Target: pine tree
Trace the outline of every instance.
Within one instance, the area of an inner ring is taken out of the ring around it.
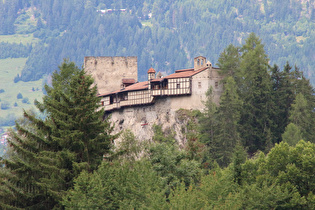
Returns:
[[[216,131],[215,140],[217,148],[215,152],[216,160],[220,166],[227,166],[231,161],[234,149],[238,141],[240,143],[239,127],[240,113],[242,102],[239,98],[237,91],[237,87],[235,82],[232,77],[228,77],[224,86],[224,91],[220,99],[220,106],[218,107],[217,118],[218,119]]]
[[[293,77],[292,82],[294,86],[295,92],[296,95],[300,93],[303,94],[303,95],[308,102],[309,106],[310,110],[311,109],[315,107],[315,90],[310,83],[310,81],[304,77],[302,70],[301,72],[297,66],[295,66],[294,69],[293,73],[292,71]]]
[[[240,61],[240,49],[231,44],[221,53],[217,63],[218,67],[223,71],[221,71],[225,76],[226,74],[233,75],[235,78],[235,74],[239,73]]]
[[[293,123],[290,123],[286,128],[284,133],[282,135],[282,140],[287,143],[291,146],[294,146],[303,138],[301,132],[300,128]]]
[[[240,122],[241,126],[241,136],[245,142],[245,146],[248,146],[250,152],[254,152],[258,150],[264,151],[267,142],[267,138],[270,133],[272,126],[272,122],[270,119],[270,111],[272,107],[271,92],[271,80],[268,71],[268,58],[264,51],[264,47],[260,39],[252,32],[241,49],[242,55],[240,67],[242,72],[242,84],[240,87],[240,96],[244,102],[241,113],[241,118]]]
[[[75,66],[73,62],[64,61],[60,67],[60,71],[53,74],[52,79],[52,87],[46,86],[47,95],[43,97],[43,103],[37,102],[36,105],[41,112],[45,114],[45,119],[38,118],[31,114],[24,112],[24,117],[28,123],[24,124],[16,123],[17,132],[12,131],[9,143],[13,151],[13,155],[9,158],[1,161],[4,167],[0,174],[1,176],[1,195],[0,206],[5,207],[30,208],[34,209],[60,207],[60,202],[65,192],[73,186],[73,180],[84,170],[91,172],[96,169],[110,149],[111,141],[115,136],[110,135],[112,128],[108,122],[102,120],[103,112],[100,108],[99,98],[96,97],[96,87],[91,87],[93,83],[93,79],[82,70]]]
[[[273,135],[273,143],[279,143],[281,140],[281,136],[289,122],[288,117],[289,119],[289,110],[294,99],[294,86],[292,80],[292,75],[290,71],[292,67],[291,67],[287,61],[283,71],[280,71],[279,67],[275,64],[271,69],[272,92],[273,107],[271,111],[274,113],[271,116],[273,123],[272,131]]]
[[[204,144],[208,147],[208,152],[205,152],[205,154],[203,158],[203,163],[206,165],[210,163],[208,162],[213,160],[212,154],[216,147],[215,140],[215,130],[217,123],[216,115],[215,115],[217,110],[217,106],[213,101],[213,95],[212,88],[209,88],[209,89],[206,94],[207,99],[205,102],[205,110],[200,119],[200,131],[201,135],[200,138],[200,142]]]
[[[296,96],[296,98],[292,106],[289,119],[291,123],[292,123],[298,127],[300,132],[303,139],[303,140],[308,141],[314,142],[315,140],[315,135],[314,131],[315,127],[315,115],[313,111],[314,110],[310,108],[309,103],[303,95],[304,94],[300,93]]]

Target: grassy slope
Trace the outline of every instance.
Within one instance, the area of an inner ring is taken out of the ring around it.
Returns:
[[[38,39],[33,37],[33,34],[17,34],[13,35],[1,35],[0,38],[0,42],[17,43],[21,43],[25,45],[38,42],[40,40]]]
[[[1,102],[5,101],[9,102],[11,108],[7,110],[0,110],[0,117],[4,117],[13,112],[17,116],[22,116],[22,109],[29,109],[33,107],[33,101],[36,99],[41,99],[43,95],[42,90],[42,80],[35,81],[31,82],[22,82],[14,83],[13,80],[16,75],[21,72],[22,69],[26,62],[26,58],[18,58],[14,59],[4,59],[0,60],[0,89],[4,89],[6,91],[0,94]],[[23,95],[23,98],[28,97],[30,104],[22,103],[22,99],[17,99],[17,94],[20,93]],[[32,91],[33,86],[36,90],[38,87],[38,91]],[[15,102],[19,105],[16,107],[13,106]]]

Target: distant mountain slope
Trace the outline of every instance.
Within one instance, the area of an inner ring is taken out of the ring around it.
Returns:
[[[25,0],[14,0],[10,1],[0,1],[0,34],[31,33],[42,40],[30,50],[29,57],[20,79],[26,81],[39,79],[45,74],[50,74],[66,56],[81,66],[84,56],[138,56],[139,80],[146,79],[145,72],[152,66],[159,71],[171,72],[182,67],[192,66],[191,59],[198,55],[204,55],[215,65],[219,55],[228,44],[240,45],[250,32],[255,32],[263,41],[271,64],[276,63],[282,67],[287,60],[292,65],[297,65],[311,81],[314,86],[315,82],[315,0],[243,0],[239,1],[227,0],[183,0],[179,1],[147,0],[109,0],[105,2],[100,0],[71,0],[67,1],[57,0],[44,1],[34,0],[30,3]]]

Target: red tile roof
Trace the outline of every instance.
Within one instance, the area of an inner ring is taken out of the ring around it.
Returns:
[[[190,77],[203,71],[207,69],[209,67],[204,67],[196,71],[193,70],[195,69],[190,69],[176,70],[173,74],[166,76],[162,78],[154,79],[151,80],[151,82],[159,82],[165,79],[181,78],[185,78]],[[101,94],[98,96],[104,96],[113,94],[121,92],[131,91],[144,90],[148,89],[148,81],[143,81],[145,82],[138,82],[126,87],[123,89],[115,91],[110,93],[105,94]],[[148,72],[152,69],[153,69],[155,73],[155,70],[151,67]]]
[[[186,69],[176,70],[175,73],[177,73],[187,71],[194,71],[193,67],[192,69]]]
[[[148,71],[147,73],[156,73],[156,71],[151,67]]]
[[[142,90],[148,89],[148,81],[143,81],[145,82],[139,82],[129,86],[123,89],[111,92],[106,94],[101,94],[97,96],[105,96],[121,92],[131,91]]]
[[[203,71],[209,67],[204,67],[196,71],[188,70],[186,70],[182,71],[178,70],[173,74],[167,76],[162,79],[166,79],[181,78],[185,78],[190,77]]]
[[[136,82],[135,79],[124,79],[126,78],[122,79],[122,83],[125,84],[134,84]]]

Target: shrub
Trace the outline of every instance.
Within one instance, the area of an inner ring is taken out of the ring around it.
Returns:
[[[22,99],[23,97],[24,96],[20,93],[17,94],[17,99]]]
[[[2,110],[6,110],[10,108],[10,106],[9,102],[5,101],[4,100],[1,104],[1,108]]]
[[[29,99],[26,97],[22,99],[22,103],[29,104],[30,104]]]
[[[20,75],[18,73],[15,78],[14,76],[14,83],[16,83],[20,81],[21,79]]]

